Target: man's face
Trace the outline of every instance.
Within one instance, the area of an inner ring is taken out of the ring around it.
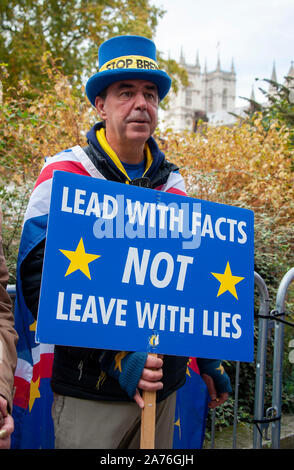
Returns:
[[[105,120],[106,124],[106,136],[109,143],[115,147],[131,143],[143,145],[154,131],[157,125],[158,107],[158,94],[156,85],[151,82],[142,80],[126,80],[113,83],[108,87],[106,99],[97,96],[95,104],[101,118]]]

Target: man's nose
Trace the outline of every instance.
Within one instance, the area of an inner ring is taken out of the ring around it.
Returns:
[[[136,109],[145,110],[147,107],[147,102],[144,94],[140,92],[135,95],[135,107]]]

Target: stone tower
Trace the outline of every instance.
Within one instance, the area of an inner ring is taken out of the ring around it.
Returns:
[[[212,113],[233,111],[235,107],[236,87],[236,75],[233,60],[230,71],[223,71],[221,68],[220,58],[218,55],[216,69],[213,71],[207,71],[206,62],[202,71],[201,69],[198,51],[193,65],[186,63],[183,52],[181,50],[180,61],[181,66],[185,68],[188,74],[189,84],[188,88],[180,85],[177,95],[171,92],[170,97],[169,109],[164,114],[164,121],[170,126],[177,130],[183,130],[185,129],[194,130],[197,119],[204,118],[207,120]]]
[[[270,80],[274,82],[277,82],[277,77],[275,63],[274,61],[271,77]],[[277,91],[275,87],[271,82],[269,85],[268,93],[271,95],[277,95]]]

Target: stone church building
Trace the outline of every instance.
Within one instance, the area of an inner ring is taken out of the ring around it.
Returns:
[[[203,70],[201,70],[198,53],[194,65],[187,64],[181,52],[180,65],[187,70],[190,85],[185,88],[180,86],[177,94],[171,92],[170,95],[169,109],[164,112],[164,120],[172,127],[177,130],[181,130],[188,129],[193,130],[195,123],[198,119],[213,121],[216,116],[221,120],[221,115],[228,115],[228,111],[232,111],[235,109],[236,91],[236,74],[233,61],[232,60],[231,70],[225,71],[221,69],[220,58],[218,57],[216,68],[214,71],[207,71],[206,63]]]
[[[183,53],[181,51],[180,63],[187,71],[190,85],[186,88],[180,85],[177,94],[170,92],[169,108],[163,112],[163,126],[171,127],[176,131],[186,130],[196,131],[198,120],[207,121],[214,125],[224,124],[229,125],[235,122],[236,118],[231,113],[238,115],[242,115],[247,106],[236,108],[236,74],[233,60],[230,70],[224,71],[221,67],[220,59],[218,56],[216,67],[214,71],[208,71],[205,63],[203,70],[201,70],[198,53],[194,65],[186,63]],[[274,63],[271,80],[277,81],[275,67]],[[288,75],[294,74],[293,64],[292,63]],[[254,100],[254,93],[250,96]]]

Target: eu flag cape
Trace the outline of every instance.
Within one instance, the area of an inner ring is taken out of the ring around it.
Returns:
[[[185,385],[177,391],[175,415],[173,449],[201,449],[205,438],[206,421],[207,417],[209,396],[207,388],[199,373],[197,363],[195,358],[190,358],[187,368],[187,375]]]

